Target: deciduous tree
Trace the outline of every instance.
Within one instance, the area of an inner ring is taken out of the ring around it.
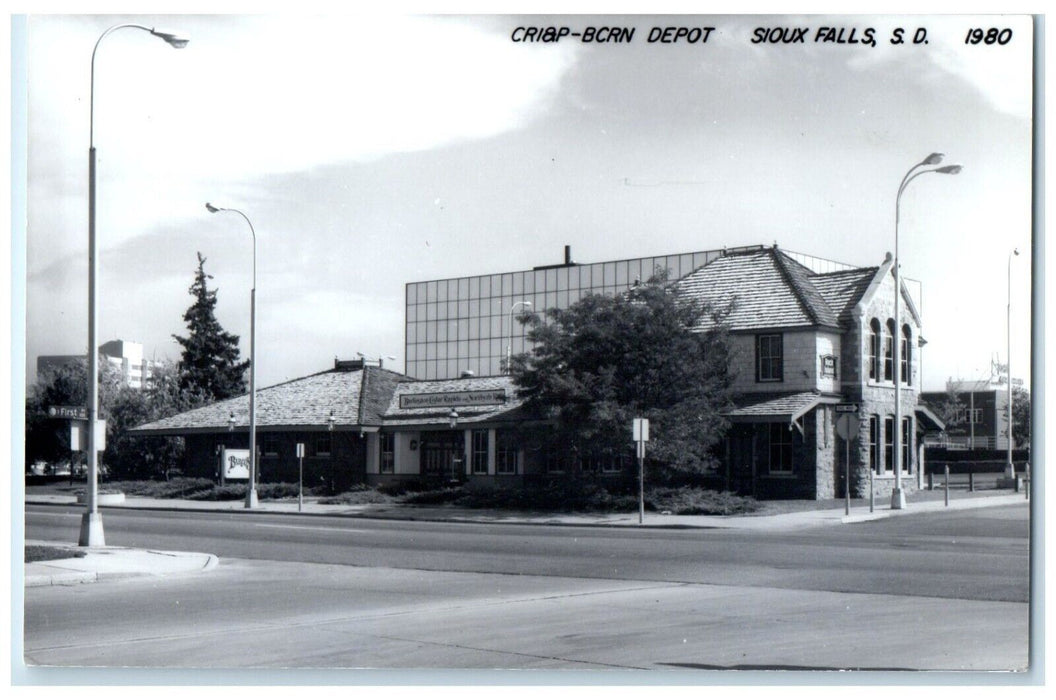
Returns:
[[[715,464],[712,448],[721,439],[727,424],[721,413],[729,403],[727,309],[715,309],[679,298],[661,274],[626,293],[614,296],[589,295],[566,309],[548,309],[546,322],[538,315],[525,314],[519,319],[530,326],[528,338],[534,345],[532,352],[515,357],[510,370],[528,409],[547,419],[546,439],[552,449],[562,450],[565,457],[582,460],[594,456],[626,455],[632,451],[631,420],[641,416],[651,420],[650,462],[670,478],[697,473]]]

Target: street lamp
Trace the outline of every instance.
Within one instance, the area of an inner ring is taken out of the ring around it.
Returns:
[[[533,306],[532,302],[524,300],[513,304],[509,313],[510,322],[509,327],[509,342],[507,348],[507,352],[505,374],[509,375],[511,370],[512,356],[513,319],[514,313],[518,306],[524,306],[531,309]]]
[[[459,472],[462,460],[459,449],[464,450],[464,446],[456,433],[455,443],[456,445],[456,452],[452,459],[452,473],[451,482],[459,481]],[[453,408],[448,415],[449,426],[452,430],[456,429],[459,417],[458,411]]]
[[[100,44],[107,35],[121,28],[134,28],[149,32],[178,49],[187,45],[188,39],[138,24],[120,24],[111,27],[102,33],[93,48],[90,72],[89,179],[89,259],[88,362],[89,388],[87,412],[87,465],[86,510],[82,517],[79,538],[79,546],[105,546],[104,528],[97,504],[97,486],[98,460],[96,428],[99,405],[97,323],[98,302],[97,297],[98,255],[96,231],[96,151],[94,145],[94,91],[95,57]]]
[[[1008,433],[1006,475],[1009,479],[1015,479],[1015,470],[1012,456],[1013,444],[1013,407],[1011,361],[1011,271],[1012,257],[1020,255],[1017,247],[1008,255],[1008,270],[1007,283],[1008,287],[1007,312],[1007,363],[1006,367],[1007,377],[1007,395],[1008,417],[1007,427]]]
[[[895,408],[895,422],[893,440],[893,466],[895,474],[895,487],[892,492],[891,509],[905,509],[905,498],[901,486],[902,438],[901,385],[901,319],[900,314],[901,288],[899,246],[900,199],[908,184],[915,178],[927,173],[956,174],[962,170],[962,165],[952,165],[927,169],[919,169],[937,165],[943,161],[944,153],[931,153],[928,157],[911,168],[902,179],[896,197],[894,266],[895,278],[894,329],[892,355]]]
[[[256,416],[255,407],[256,391],[255,372],[257,364],[255,357],[255,302],[256,280],[256,242],[255,231],[249,218],[241,211],[236,209],[219,207],[206,203],[205,207],[211,213],[215,213],[227,211],[238,214],[247,222],[252,237],[253,247],[253,271],[251,295],[250,373],[250,415],[249,438],[250,462],[249,479],[245,505],[246,509],[258,507],[258,498],[256,488],[256,473],[257,469],[256,458]]]

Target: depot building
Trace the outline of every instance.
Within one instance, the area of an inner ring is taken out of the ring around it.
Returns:
[[[405,344],[406,375],[365,361],[338,361],[324,372],[257,390],[258,480],[296,482],[302,466],[306,485],[326,485],[338,492],[358,483],[485,481],[511,483],[585,475],[614,479],[632,477],[636,468],[629,426],[625,453],[603,457],[557,452],[536,437],[546,422],[526,411],[505,368],[509,355],[531,350],[516,315],[569,307],[587,294],[620,294],[663,269],[679,295],[734,309],[728,318],[734,405],[726,414],[731,426],[716,452],[717,468],[700,476],[700,485],[770,498],[840,498],[849,475],[852,495],[862,495],[871,478],[878,495],[889,493],[895,482],[894,434],[901,429],[900,484],[909,491],[921,484],[924,433],[941,430],[943,424],[927,407],[919,405],[921,329],[919,285],[902,279],[899,318],[894,318],[895,284],[891,256],[874,267],[857,267],[782,250],[775,245],[716,250],[591,264],[574,263],[566,246],[564,262],[517,272],[411,283],[406,286]],[[245,477],[223,459],[248,448],[249,400],[244,395],[141,426],[131,432],[141,436],[180,436],[186,438],[185,474],[220,479]],[[852,407],[856,418],[854,434],[838,430],[839,414]],[[895,391],[902,400],[901,425],[895,427]],[[894,362],[900,362],[901,386],[893,386]],[[893,341],[896,322],[900,326],[901,346],[896,352]]]

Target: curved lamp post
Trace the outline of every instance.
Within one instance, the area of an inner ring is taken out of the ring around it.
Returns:
[[[952,165],[928,169],[942,162],[944,153],[933,153],[911,168],[902,179],[896,196],[894,265],[895,275],[894,329],[892,357],[895,398],[895,419],[892,462],[895,474],[895,487],[892,492],[891,509],[905,509],[905,498],[901,486],[902,437],[901,384],[901,321],[900,312],[901,288],[899,247],[900,198],[911,181],[925,173],[956,174],[962,170],[962,165]]]
[[[513,320],[514,313],[518,306],[524,306],[528,308],[533,308],[532,302],[525,300],[513,304],[509,313],[509,318],[510,322],[509,327],[509,342],[507,347],[505,375],[509,375],[511,371],[512,355]]]
[[[97,505],[98,448],[95,429],[98,418],[99,401],[98,368],[97,317],[98,302],[97,297],[98,253],[96,231],[96,151],[94,145],[94,95],[95,57],[100,44],[105,37],[118,29],[131,28],[142,30],[160,38],[177,49],[185,47],[189,40],[180,36],[137,24],[120,24],[108,28],[97,40],[92,52],[90,74],[89,179],[89,258],[88,362],[89,388],[87,412],[87,466],[86,511],[82,517],[79,539],[79,546],[106,546],[102,520]]]
[[[1006,368],[1007,376],[1008,433],[1007,458],[1005,477],[1015,480],[1015,470],[1012,456],[1013,444],[1013,406],[1011,360],[1011,271],[1012,257],[1020,255],[1017,247],[1008,256],[1008,279],[1007,321],[1007,364]]]
[[[256,444],[256,418],[255,407],[256,391],[255,372],[257,364],[255,357],[255,302],[256,280],[256,242],[255,231],[249,218],[241,211],[236,209],[219,207],[206,203],[205,207],[210,213],[227,212],[232,212],[240,215],[247,222],[252,237],[253,247],[253,265],[251,297],[250,362],[250,415],[249,438],[250,462],[249,477],[245,505],[246,509],[258,507],[258,498],[256,488],[257,459]]]

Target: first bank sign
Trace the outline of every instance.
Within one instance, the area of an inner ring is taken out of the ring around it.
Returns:
[[[429,393],[404,395],[400,396],[400,409],[473,406],[502,405],[506,403],[506,394],[505,389],[497,389],[493,390]]]

